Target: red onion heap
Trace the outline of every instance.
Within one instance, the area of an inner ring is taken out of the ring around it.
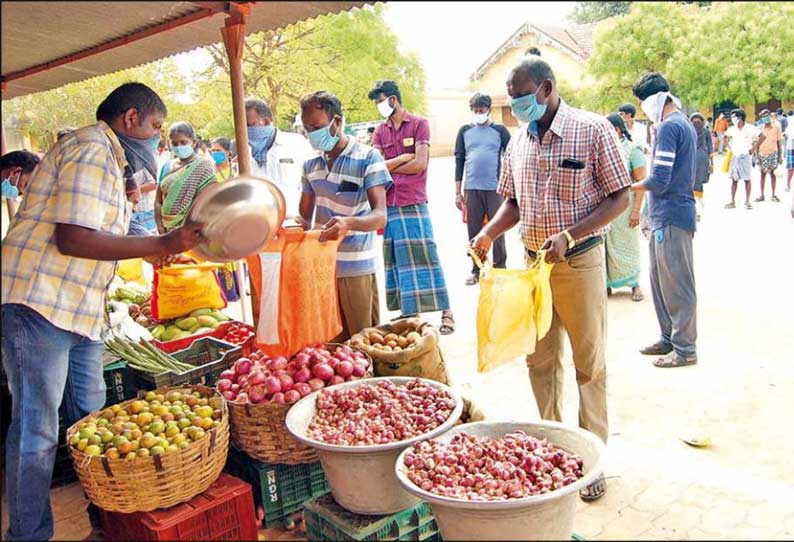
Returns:
[[[448,445],[435,440],[422,441],[413,445],[412,451],[405,454],[404,459],[408,478],[421,489],[439,495],[458,499],[476,501],[491,501],[517,499],[543,494],[567,486],[582,477],[582,460],[579,456],[570,454],[550,443],[546,439],[540,440],[519,430],[498,439],[471,435],[464,432],[455,435]]]
[[[424,434],[443,424],[450,416],[456,405],[455,400],[449,392],[432,386],[416,378],[402,387],[388,380],[344,389],[329,389],[320,393],[316,402],[317,411],[308,429],[307,436],[327,444],[349,446],[377,445],[398,442]]]

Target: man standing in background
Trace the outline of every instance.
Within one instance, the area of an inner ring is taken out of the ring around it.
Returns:
[[[461,127],[456,138],[455,153],[456,163],[455,180],[456,206],[461,210],[466,207],[469,240],[473,239],[481,230],[486,218],[493,219],[504,199],[496,192],[500,170],[502,156],[510,139],[510,134],[503,125],[494,123],[489,119],[492,102],[491,97],[477,92],[472,97],[469,103],[472,114],[472,122]],[[493,243],[493,260],[495,268],[505,268],[507,256],[504,237],[500,236]],[[473,263],[471,276],[466,280],[466,285],[475,285],[479,280],[479,267]],[[465,192],[462,188],[465,170]]]
[[[726,205],[725,209],[735,209],[735,197],[739,181],[744,181],[746,194],[745,208],[749,210],[753,208],[750,202],[751,193],[752,155],[758,151],[758,147],[765,136],[752,124],[746,123],[746,113],[741,109],[734,109],[731,113],[732,126],[725,132],[728,147],[732,152],[729,174],[732,181],[731,194],[731,202]]]
[[[769,111],[765,109],[760,113],[761,127],[761,132],[764,137],[758,147],[758,163],[761,175],[760,180],[761,195],[754,201],[762,203],[765,199],[765,185],[766,175],[769,174],[772,194],[771,201],[776,202],[780,202],[775,193],[776,189],[776,176],[775,171],[780,162],[782,143],[782,132],[779,123],[773,120]]]
[[[661,335],[657,342],[640,350],[643,355],[661,356],[652,363],[659,368],[681,367],[697,363],[696,342],[696,295],[692,245],[696,224],[696,207],[693,193],[697,139],[695,128],[680,110],[681,102],[671,94],[667,80],[660,73],[647,73],[633,86],[633,93],[641,102],[642,109],[656,127],[656,138],[650,175],[644,181],[631,185],[634,191],[647,191],[651,233],[650,246],[650,276],[653,300]]]
[[[408,113],[403,106],[400,90],[394,81],[378,81],[368,95],[386,121],[377,127],[372,140],[373,146],[382,153],[394,183],[387,193],[387,222],[384,232],[384,259],[388,310],[400,311],[402,317],[413,316],[425,312],[442,311],[440,333],[446,335],[454,332],[455,326],[444,275],[438,255],[429,213],[426,187],[429,156],[430,131],[428,120]]]
[[[631,136],[631,139],[633,143],[641,145],[645,154],[648,154],[648,129],[642,124],[635,121],[636,109],[634,105],[630,103],[625,103],[618,108],[618,112]]]
[[[723,112],[721,112],[718,117],[716,121],[714,126],[714,130],[717,136],[719,144],[718,149],[718,153],[722,154],[724,150],[724,140],[726,132],[729,128],[729,124],[728,120]]]

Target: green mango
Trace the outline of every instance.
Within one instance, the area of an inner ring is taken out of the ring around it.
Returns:
[[[206,308],[201,308],[195,310],[191,312],[189,316],[192,317],[198,317],[204,315],[210,315],[213,311],[212,309]]]
[[[176,321],[175,324],[179,329],[187,331],[194,327],[198,322],[197,318],[193,317],[187,317]]]
[[[194,330],[191,331],[191,335],[196,335],[200,334],[209,333],[213,331],[213,328],[207,327],[199,327]]]
[[[168,341],[173,340],[176,335],[182,331],[177,327],[175,325],[171,325],[166,328],[160,335],[159,340],[164,341]]]
[[[160,324],[159,323],[151,332],[151,334],[154,339],[159,339],[166,329],[164,325]]]
[[[171,340],[177,340],[190,336],[190,334],[188,331],[180,330],[173,336]]]
[[[208,327],[213,329],[219,325],[218,321],[210,315],[202,315],[197,317],[198,324],[204,327]]]
[[[212,316],[216,321],[220,322],[224,322],[232,320],[228,316],[223,313],[219,311],[214,311],[209,315]]]

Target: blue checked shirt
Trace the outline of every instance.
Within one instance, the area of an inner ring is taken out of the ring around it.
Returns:
[[[47,154],[33,172],[22,205],[12,223],[2,246],[2,304],[13,303],[23,304],[36,311],[57,327],[95,340],[99,339],[104,322],[106,290],[115,272],[116,262],[66,256],[59,251],[55,239],[55,228],[58,223],[76,225],[115,235],[126,235],[133,205],[127,201],[123,173],[126,162],[124,152],[111,128],[101,121],[95,125],[83,128],[64,136]]]
[[[350,136],[348,144],[334,162],[330,172],[324,155],[318,156],[305,162],[303,167],[302,186],[303,192],[313,194],[315,198],[315,225],[319,227],[335,216],[362,216],[372,212],[366,191],[381,184],[387,191],[392,184],[392,178],[380,153],[374,149],[359,142]],[[367,275],[376,272],[376,265],[374,245],[374,232],[357,232],[351,231],[340,244],[337,257],[337,277],[341,278]]]

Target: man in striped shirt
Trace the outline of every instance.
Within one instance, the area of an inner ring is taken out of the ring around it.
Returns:
[[[644,181],[632,185],[632,191],[648,190],[648,200],[651,235],[649,250],[651,263],[650,274],[653,299],[661,334],[657,342],[642,349],[641,354],[660,356],[653,364],[657,367],[677,367],[695,364],[697,360],[696,349],[696,298],[692,243],[696,225],[696,205],[693,193],[695,174],[696,133],[692,125],[680,110],[681,102],[670,93],[668,82],[659,73],[648,73],[634,85],[633,93],[641,102],[642,109],[656,127],[657,136],[655,140],[650,174]]]
[[[380,324],[379,300],[375,270],[374,231],[386,224],[386,191],[393,183],[382,156],[374,149],[343,133],[344,119],[340,100],[334,95],[323,90],[304,96],[301,100],[301,118],[312,146],[320,155],[303,163],[302,192],[299,209],[304,228],[309,229],[313,223],[322,228],[321,241],[344,238],[338,249],[337,264],[337,280],[338,294],[343,323],[343,333],[333,341],[342,342],[360,330]]]

